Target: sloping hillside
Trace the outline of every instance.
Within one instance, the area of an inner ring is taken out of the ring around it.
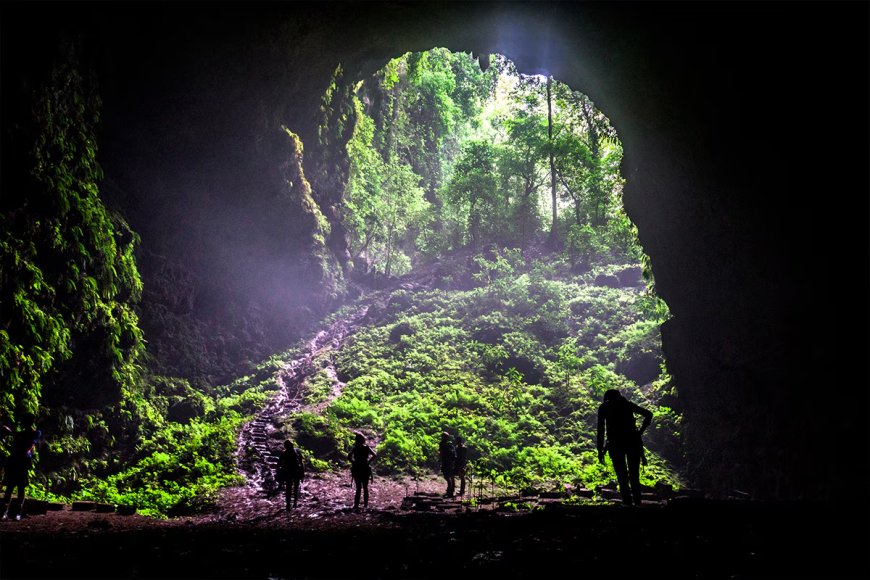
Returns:
[[[518,250],[502,250],[478,257],[463,256],[433,264],[401,281],[394,290],[363,299],[369,304],[353,330],[341,343],[317,353],[306,375],[294,379],[303,404],[290,414],[282,433],[296,439],[322,469],[341,467],[353,431],[361,431],[378,446],[378,471],[413,475],[437,470],[437,446],[441,431],[463,436],[469,444],[473,474],[509,488],[561,489],[565,483],[590,488],[609,482],[612,470],[597,461],[594,442],[598,405],[606,388],[618,388],[630,399],[652,410],[656,417],[649,435],[644,484],[679,484],[669,461],[675,459],[678,417],[668,405],[675,399],[660,354],[657,301],[647,293],[637,266],[615,265],[576,274],[547,260],[526,260]],[[335,315],[337,321],[360,309],[356,304]]]

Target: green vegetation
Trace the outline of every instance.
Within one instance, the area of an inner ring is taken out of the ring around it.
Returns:
[[[96,131],[99,120],[100,101],[92,77],[81,73],[75,50],[71,48],[33,89],[30,116],[9,131],[16,150],[9,158],[16,162],[5,168],[0,216],[0,421],[14,424],[26,413],[37,413],[50,445],[40,450],[40,469],[53,471],[61,462],[67,465],[56,475],[62,486],[77,478],[86,459],[97,470],[109,467],[112,446],[133,432],[125,414],[142,391],[141,368],[144,340],[135,307],[143,291],[133,252],[139,240],[122,217],[103,203],[97,186],[103,176],[97,161]],[[8,439],[0,442],[0,455],[7,453]]]
[[[621,147],[613,127],[586,97],[550,78],[520,75],[507,59],[493,54],[485,71],[471,55],[436,49],[395,58],[372,78],[352,83],[339,66],[323,100],[314,168],[306,178],[301,138],[282,126],[287,155],[280,168],[289,188],[276,203],[293,209],[294,229],[305,233],[301,272],[307,284],[321,284],[323,304],[334,304],[349,279],[387,281],[406,274],[420,282],[371,307],[364,324],[339,351],[318,358],[302,384],[304,410],[287,418],[285,429],[305,450],[312,472],[339,468],[355,429],[377,441],[380,473],[413,475],[436,468],[438,435],[445,429],[467,437],[473,478],[507,489],[560,489],[567,483],[593,488],[613,479],[612,469],[598,462],[594,447],[597,406],[605,389],[615,388],[655,412],[643,482],[680,484],[672,466],[677,457],[680,416],[671,408],[676,394],[661,356],[659,326],[668,316],[667,306],[654,296],[651,269],[622,206]],[[39,498],[96,500],[131,505],[153,516],[191,513],[213,502],[220,487],[239,483],[234,456],[238,433],[277,389],[276,372],[301,350],[277,354],[226,386],[159,374],[168,366],[143,354],[145,343],[134,308],[143,289],[134,259],[137,235],[100,201],[94,137],[99,101],[72,61],[58,68],[36,96],[32,125],[20,137],[30,151],[17,179],[21,190],[3,200],[0,228],[0,378],[0,412],[11,421],[25,411],[38,411],[45,436],[30,492]],[[177,353],[187,349],[183,333],[172,348]]]
[[[500,55],[491,55],[485,72],[471,55],[435,49],[420,53],[409,53],[391,61],[371,79],[358,83],[351,97],[357,121],[346,149],[350,165],[344,201],[345,219],[351,237],[350,249],[357,268],[386,275],[407,273],[417,263],[463,248],[478,249],[489,243],[525,248],[544,232],[548,232],[550,248],[566,248],[573,265],[585,266],[598,256],[614,254],[639,263],[643,254],[636,242],[634,228],[621,209],[622,179],[618,172],[623,151],[613,128],[587,97],[552,79],[519,74],[512,63]]]
[[[243,479],[236,471],[234,456],[238,431],[265,403],[278,387],[270,377],[261,382],[253,376],[241,378],[231,385],[216,392],[214,397],[196,396],[201,406],[187,404],[188,398],[169,405],[167,412],[174,420],[158,420],[149,426],[153,431],[143,437],[126,465],[108,477],[87,479],[74,497],[137,507],[142,513],[155,516],[189,514],[213,503],[220,488],[242,483]],[[152,392],[145,405],[165,404],[174,398],[158,394]]]
[[[293,355],[284,352],[283,357],[274,357],[256,367],[252,374],[207,393],[191,388],[186,380],[152,376],[144,382],[144,390],[138,397],[127,399],[121,407],[119,419],[136,431],[130,438],[136,444],[129,446],[109,446],[108,461],[86,452],[84,461],[71,442],[78,441],[88,445],[86,437],[50,433],[48,460],[59,461],[60,467],[46,474],[42,463],[30,492],[34,497],[61,501],[90,500],[133,506],[143,514],[157,516],[190,514],[213,503],[220,488],[242,483],[243,479],[237,472],[234,458],[239,430],[247,422],[251,420],[278,388],[275,378],[281,358]],[[112,432],[111,419],[101,419],[104,432]],[[89,415],[87,420],[96,421],[101,415]]]
[[[345,131],[353,110],[356,122],[345,147],[349,165],[344,201],[344,226],[350,237],[350,252],[357,271],[388,277],[405,274],[435,258],[471,251],[468,263],[444,267],[431,290],[394,294],[387,311],[354,337],[335,362],[339,378],[348,384],[317,421],[305,413],[290,425],[323,458],[340,457],[348,429],[362,429],[380,438],[380,469],[409,473],[432,467],[440,429],[465,433],[478,456],[473,468],[479,475],[513,487],[554,485],[567,480],[593,487],[613,475],[595,461],[593,439],[597,404],[606,388],[621,388],[630,398],[654,407],[657,420],[651,437],[674,459],[680,417],[658,400],[673,401],[674,392],[662,360],[658,327],[668,316],[667,307],[652,294],[653,278],[632,224],[622,209],[621,145],[611,124],[587,97],[548,77],[521,75],[505,57],[490,55],[486,70],[471,55],[436,49],[395,58],[371,78],[344,89],[345,107],[335,105],[335,86],[329,101],[341,111]],[[663,458],[652,453],[645,482],[674,479]],[[308,383],[311,399],[330,390],[330,377],[320,374]],[[636,289],[643,275],[647,291]]]
[[[593,487],[609,482],[613,471],[597,462],[594,440],[598,405],[606,388],[619,388],[631,399],[656,411],[656,427],[648,438],[667,449],[678,420],[671,410],[657,404],[670,388],[668,375],[659,368],[634,375],[642,384],[616,370],[646,357],[650,348],[658,352],[659,334],[654,320],[645,317],[653,298],[639,288],[607,288],[593,285],[597,270],[582,276],[571,275],[567,260],[546,266],[534,262],[523,264],[518,251],[505,250],[493,261],[478,257],[476,264],[493,271],[502,260],[501,272],[469,290],[396,291],[375,320],[358,332],[336,358],[338,377],[347,384],[321,417],[302,414],[291,418],[290,427],[313,455],[323,458],[340,457],[350,431],[360,430],[380,439],[378,469],[385,473],[414,473],[423,469],[437,470],[438,441],[441,430],[464,434],[472,451],[472,473],[504,487],[550,489],[569,483]],[[666,459],[650,451],[643,481],[649,485],[661,481],[679,485]],[[464,274],[452,263],[453,274],[460,277]]]
[[[110,211],[102,202],[96,185],[102,174],[96,160],[95,132],[100,104],[92,85],[82,77],[72,54],[34,94],[32,124],[21,132],[20,145],[30,149],[21,166],[12,169],[17,190],[4,191],[0,230],[0,371],[4,387],[0,397],[0,415],[13,421],[24,412],[37,413],[43,397],[59,402],[75,394],[81,407],[89,404],[95,407],[120,400],[124,391],[136,384],[137,360],[143,350],[143,338],[133,306],[143,291],[133,254],[138,239],[120,216]],[[82,375],[90,377],[86,390],[74,390],[72,384]]]

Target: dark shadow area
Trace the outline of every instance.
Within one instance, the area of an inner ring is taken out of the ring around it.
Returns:
[[[455,577],[552,578],[570,575],[619,577],[670,578],[865,578],[868,570],[862,538],[844,525],[862,526],[865,520],[846,505],[826,506],[786,502],[768,503],[689,500],[662,508],[574,507],[522,515],[475,513],[452,515],[381,515],[382,525],[373,525],[371,518],[339,529],[308,530],[235,525],[183,526],[115,532],[94,525],[88,532],[59,535],[50,539],[23,533],[2,535],[3,561],[0,574],[4,578],[422,578]]]

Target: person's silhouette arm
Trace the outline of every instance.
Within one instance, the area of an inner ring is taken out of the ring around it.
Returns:
[[[646,466],[647,464],[646,454],[643,448],[642,435],[644,431],[648,428],[651,423],[653,416],[652,412],[633,403],[632,404],[632,408],[633,412],[642,415],[644,419],[641,426],[637,432],[637,440],[639,447],[642,465]]]
[[[643,416],[643,421],[641,426],[639,429],[639,434],[641,434],[648,428],[651,423],[654,414],[650,411],[633,403],[632,404],[634,412]]]

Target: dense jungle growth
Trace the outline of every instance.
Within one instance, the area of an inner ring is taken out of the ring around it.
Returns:
[[[364,303],[369,313],[348,340],[317,363],[303,383],[304,409],[287,417],[283,431],[300,442],[313,471],[343,469],[352,431],[361,430],[378,443],[380,475],[413,475],[436,468],[437,437],[444,428],[466,436],[475,475],[509,488],[550,488],[569,483],[593,488],[610,480],[613,472],[595,460],[595,412],[605,389],[615,388],[655,412],[643,482],[679,484],[676,397],[661,354],[659,326],[668,316],[667,306],[655,296],[652,275],[622,205],[621,146],[613,127],[587,97],[547,76],[520,74],[508,59],[435,49],[396,57],[369,79],[354,78],[339,67],[322,100],[319,140],[307,149],[291,128],[280,128],[287,155],[281,170],[288,230],[307,244],[300,277],[334,303],[343,295],[346,305],[323,320],[336,320]],[[281,387],[278,375],[303,347],[302,342],[249,368],[249,373],[225,384],[171,373],[189,347],[187,334],[165,330],[171,307],[139,299],[151,286],[166,296],[183,285],[139,277],[137,236],[102,197],[95,130],[99,117],[98,89],[72,59],[60,64],[34,95],[30,126],[18,129],[18,191],[4,190],[0,215],[0,411],[4,423],[15,423],[25,412],[37,413],[44,434],[30,488],[36,497],[92,499],[130,505],[155,515],[191,512],[210,504],[221,487],[240,483],[234,456],[239,431]],[[157,353],[139,323],[140,316],[160,335]]]
[[[416,262],[467,247],[478,249],[487,244],[525,248],[545,231],[550,249],[564,249],[575,267],[583,268],[601,254],[639,262],[643,255],[631,224],[622,210],[619,165],[623,152],[614,130],[588,98],[549,77],[520,75],[510,61],[496,54],[484,59],[485,71],[472,55],[435,49],[421,53],[410,53],[393,60],[373,78],[358,84],[352,97],[357,124],[347,145],[350,166],[344,206],[350,237],[350,250],[357,267],[387,275],[407,273]]]
[[[548,264],[524,259],[518,249],[475,256],[470,266],[456,261],[441,262],[433,271],[434,287],[409,285],[394,291],[368,309],[364,324],[338,353],[324,352],[303,384],[306,405],[284,427],[314,457],[340,469],[350,433],[359,430],[378,443],[377,472],[386,475],[398,473],[413,475],[437,470],[438,446],[441,429],[463,436],[469,447],[473,479],[513,489],[560,490],[566,484],[593,489],[611,480],[610,468],[596,461],[595,438],[598,405],[605,390],[613,387],[654,410],[653,430],[647,437],[650,450],[643,480],[648,486],[660,481],[680,486],[667,458],[676,459],[679,418],[667,405],[675,400],[671,383],[661,366],[654,299],[639,288],[639,271],[630,266],[605,267],[581,276],[571,275],[567,259]],[[605,270],[630,281],[615,288],[595,284]],[[305,408],[321,409],[315,415]]]

